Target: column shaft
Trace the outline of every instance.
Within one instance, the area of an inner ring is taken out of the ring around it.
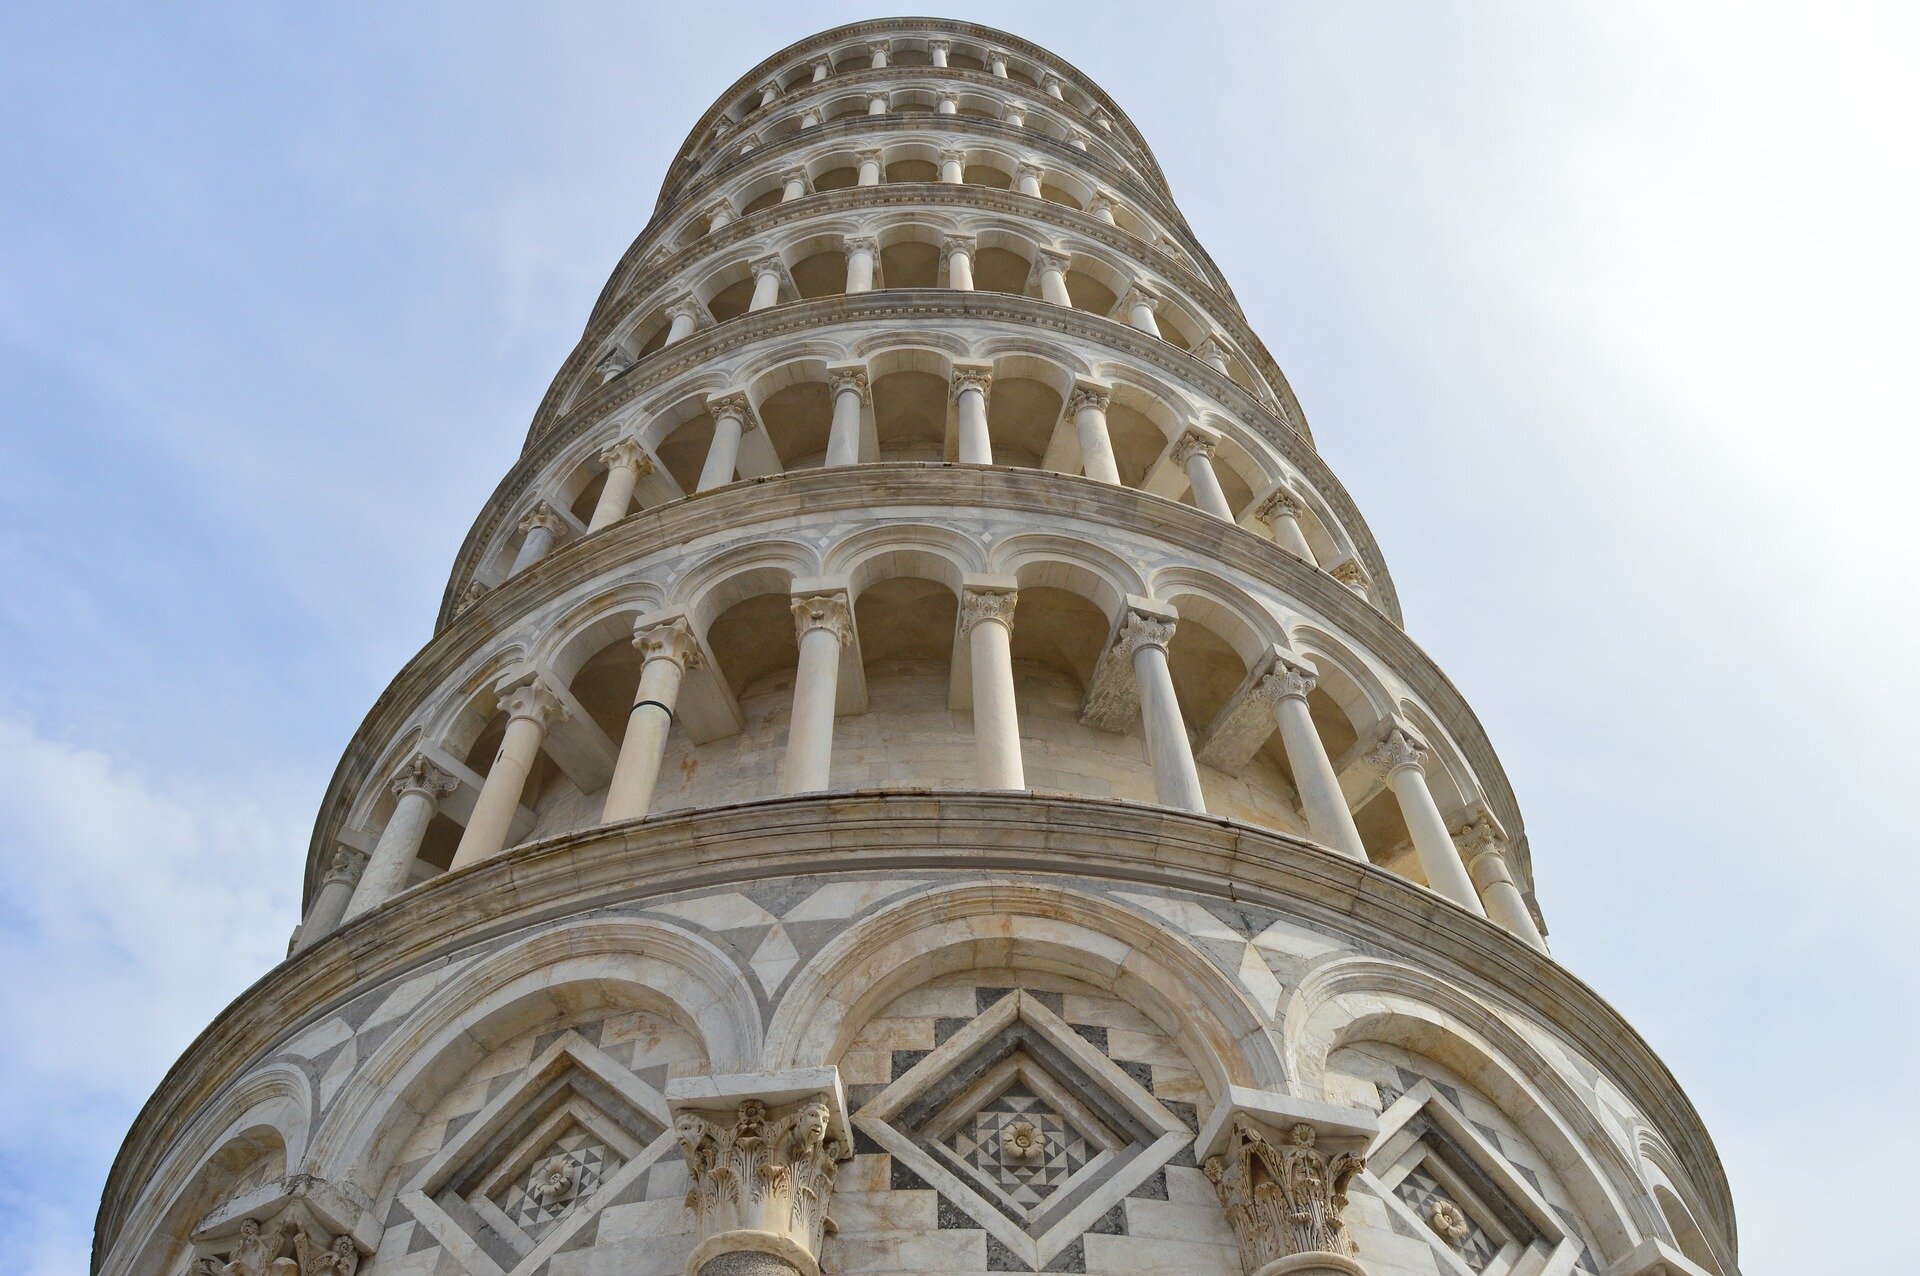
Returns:
[[[873,289],[875,269],[875,248],[870,241],[858,244],[849,244],[847,256],[847,270],[845,291],[849,294],[862,293]]]
[[[1075,426],[1081,450],[1083,473],[1089,478],[1116,485],[1121,483],[1109,435],[1105,412],[1106,400],[1104,395],[1076,395],[1072,406]]]
[[[645,660],[603,809],[602,823],[643,817],[649,812],[684,673],[684,655],[663,652]]]
[[[833,408],[824,466],[829,468],[857,464],[860,459],[862,412],[866,390],[865,378],[849,376],[834,382]]]
[[[940,181],[947,184],[961,184],[964,179],[964,159],[957,153],[948,152],[941,155]]]
[[[982,789],[1025,789],[1025,780],[1010,648],[1013,594],[989,594],[970,597],[964,605],[976,607],[976,600],[992,610],[975,618],[969,631],[972,707],[978,783]]]
[[[617,463],[609,467],[605,484],[588,525],[588,533],[595,532],[625,517],[630,507],[640,473],[638,465],[633,463]]]
[[[1189,479],[1196,507],[1226,521],[1233,522],[1233,514],[1220,483],[1210,453],[1196,448],[1189,451],[1184,461],[1184,469]]]
[[[540,562],[550,551],[554,538],[554,531],[550,523],[542,522],[528,528],[509,570],[510,578]]]
[[[859,158],[857,185],[865,187],[881,185],[883,171],[880,154],[876,153],[863,153]]]
[[[957,457],[962,464],[992,465],[992,453],[984,384],[976,381],[967,381],[962,383],[956,399],[957,433]]]
[[[827,789],[829,782],[841,644],[840,636],[830,627],[818,625],[806,628],[799,638],[799,653],[788,742],[781,773],[781,792],[791,794]]]
[[[1196,765],[1175,694],[1165,648],[1147,642],[1136,647],[1133,656],[1149,759],[1154,771],[1156,799],[1161,804],[1204,813],[1205,806]]]
[[[549,714],[530,715],[515,712],[510,718],[497,756],[484,782],[449,868],[456,870],[493,858],[505,849],[506,841],[530,772],[544,741]]]
[[[717,415],[714,421],[714,432],[708,453],[695,491],[703,492],[732,482],[737,463],[739,447],[743,431],[743,419],[738,415],[730,412]]]
[[[1042,299],[1051,304],[1064,307],[1072,307],[1071,296],[1066,283],[1063,263],[1059,264],[1044,260],[1039,273],[1039,279]]]
[[[429,825],[436,812],[437,802],[433,791],[413,786],[403,790],[372,852],[343,918],[348,921],[380,905],[405,888]]]
[[[1418,764],[1393,765],[1386,779],[1395,797],[1429,886],[1434,890],[1477,915],[1486,914]]]
[[[1310,835],[1318,842],[1365,864],[1369,859],[1329,757],[1312,719],[1304,688],[1297,694],[1283,694],[1276,706],[1276,716],[1284,750],[1300,796]]]
[[[948,254],[948,282],[950,289],[970,291],[975,288],[972,267],[972,258],[970,249],[963,247],[950,247]]]
[[[770,307],[777,303],[781,285],[780,275],[773,271],[757,271],[754,287],[748,308],[749,312],[756,312]]]
[[[669,330],[664,345],[670,346],[684,339],[694,331],[697,323],[697,318],[690,308],[678,308],[672,314]]]

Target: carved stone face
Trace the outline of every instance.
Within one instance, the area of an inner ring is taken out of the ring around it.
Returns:
[[[796,1131],[803,1143],[810,1146],[824,1140],[829,1126],[829,1113],[826,1105],[816,1100],[808,1103],[796,1115]]]

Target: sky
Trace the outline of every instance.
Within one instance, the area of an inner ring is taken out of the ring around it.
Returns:
[[[973,3],[963,15],[1046,45],[1104,84],[1145,132],[1189,221],[1289,377],[1326,458],[1365,512],[1394,574],[1409,629],[1475,705],[1520,797],[1555,955],[1612,1002],[1669,1064],[1714,1135],[1733,1190],[1747,1275],[1910,1267],[1905,1176],[1877,1170],[1920,1136],[1916,1107],[1900,1098],[1920,1058],[1914,815],[1918,546],[1910,492],[1920,453],[1908,366],[1920,344],[1919,14],[1902,4],[1266,2],[1102,3]],[[137,1109],[194,1034],[285,952],[313,815],[341,749],[389,679],[425,640],[454,555],[696,117],[738,74],[797,37],[880,12],[846,4],[5,5],[0,16],[0,576],[0,1090],[0,1269],[40,1276],[83,1271],[104,1173]]]

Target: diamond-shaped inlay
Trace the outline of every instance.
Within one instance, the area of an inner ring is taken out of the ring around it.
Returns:
[[[560,1036],[525,1072],[461,1129],[423,1169],[400,1201],[472,1276],[507,1276],[539,1269],[607,1201],[614,1198],[674,1145],[669,1112],[663,1096],[575,1031]]]
[[[1415,1167],[1397,1184],[1394,1191],[1424,1222],[1476,1272],[1486,1271],[1501,1247],[1462,1206],[1450,1196],[1436,1178],[1423,1167]]]
[[[1035,1269],[1042,1267],[1191,1140],[1191,1133],[1163,1104],[1032,995],[1015,990],[993,1004],[901,1075],[856,1115],[855,1124],[896,1159],[972,1216],[996,1241]]]

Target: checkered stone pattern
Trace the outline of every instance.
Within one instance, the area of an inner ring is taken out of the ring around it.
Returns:
[[[1015,987],[1025,989],[1196,1131],[1209,1110],[1205,1085],[1177,1041],[1135,1007],[1103,990],[1031,971],[1018,975],[969,972],[944,978],[902,995],[863,1025],[839,1060],[850,1106],[856,1110]],[[836,1276],[968,1276],[1032,1270],[980,1227],[972,1216],[862,1134],[856,1133],[854,1155],[839,1172],[832,1213],[839,1230],[829,1241],[825,1260]],[[1176,1272],[1183,1276],[1244,1276],[1240,1253],[1213,1187],[1203,1176],[1190,1145],[1182,1148],[1045,1265],[1047,1271],[1101,1273]]]
[[[478,1063],[431,1106],[401,1150],[375,1201],[386,1226],[373,1259],[361,1268],[362,1276],[439,1276],[460,1271],[454,1260],[397,1199],[402,1188],[491,1100],[517,1082],[535,1059],[566,1031],[574,1031],[660,1091],[670,1078],[707,1073],[708,1063],[697,1039],[663,1016],[637,1011],[605,1016],[551,1022],[506,1043]],[[687,1184],[684,1164],[676,1151],[656,1162],[615,1198],[599,1203],[600,1214],[550,1262],[547,1276],[570,1276],[611,1244],[632,1243],[660,1254],[677,1254],[681,1267],[692,1242],[684,1199]],[[619,1166],[602,1162],[600,1178],[611,1176]],[[564,1215],[545,1224],[550,1230]]]
[[[1433,1060],[1380,1042],[1340,1049],[1329,1060],[1327,1080],[1328,1099],[1380,1113],[1423,1080],[1431,1082],[1438,1093],[1462,1113],[1470,1124],[1547,1203],[1570,1235],[1581,1238],[1582,1248],[1574,1270],[1597,1276],[1602,1266],[1589,1241],[1590,1231],[1573,1206],[1572,1199],[1545,1159],[1513,1122],[1460,1075]]]
[[[1467,1234],[1456,1242],[1442,1236],[1443,1243],[1449,1243],[1466,1264],[1476,1272],[1485,1271],[1499,1251],[1494,1241],[1461,1205],[1450,1196],[1439,1182],[1423,1168],[1414,1168],[1394,1188],[1396,1194],[1419,1218],[1426,1219],[1436,1203],[1443,1203],[1452,1207],[1467,1224]]]
[[[587,1130],[576,1126],[541,1153],[523,1177],[502,1193],[496,1204],[529,1236],[537,1240],[557,1222],[591,1200],[605,1178],[616,1172],[626,1161]]]
[[[1017,1083],[975,1113],[970,1127],[956,1132],[947,1142],[946,1147],[1022,1212],[1015,1217],[1024,1217],[1046,1202],[1065,1180],[1087,1164],[1093,1153],[1084,1134]],[[1019,1134],[1029,1130],[1038,1143],[1036,1154],[1027,1157],[1018,1153]]]

